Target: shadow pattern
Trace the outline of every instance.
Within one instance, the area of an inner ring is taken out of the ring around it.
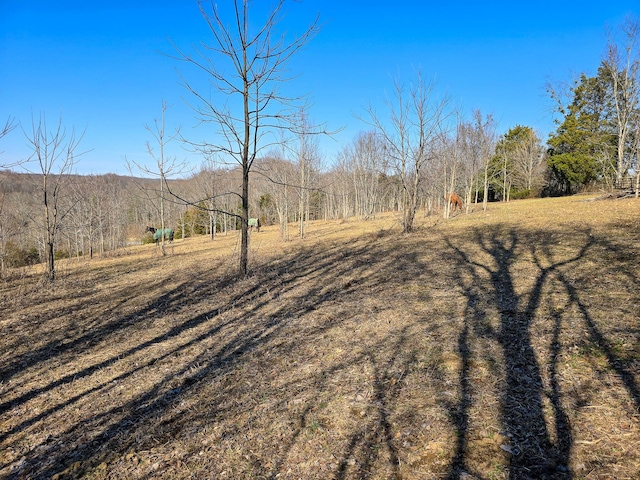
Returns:
[[[569,407],[587,404],[563,381],[561,360],[575,345],[569,331],[582,324],[589,343],[619,381],[617,389],[636,411],[640,406],[635,358],[621,355],[612,336],[572,278],[575,269],[602,268],[601,251],[627,260],[623,250],[586,230],[575,234],[571,245],[559,250],[552,234],[505,227],[474,231],[467,239],[366,236],[352,241],[308,245],[258,266],[250,277],[240,281],[198,264],[171,278],[161,276],[141,289],[126,287],[94,295],[98,303],[114,296],[117,300],[86,315],[81,292],[69,293],[64,311],[85,326],[47,337],[46,327],[57,322],[54,314],[39,315],[33,335],[42,335],[33,351],[13,357],[6,347],[1,353],[0,427],[0,476],[7,478],[389,478],[572,479],[575,472],[576,434]],[[607,267],[637,283],[634,269],[617,260]],[[490,435],[479,425],[494,417],[498,427]],[[482,395],[491,388],[497,400],[492,407]],[[499,441],[485,447],[493,434]]]

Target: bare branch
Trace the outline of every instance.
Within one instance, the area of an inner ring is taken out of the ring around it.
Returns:
[[[76,153],[84,134],[77,138],[73,129],[68,136],[60,117],[54,129],[48,130],[45,116],[40,114],[37,123],[33,115],[31,121],[31,133],[24,132],[27,140],[33,153],[29,159],[30,162],[37,162],[41,183],[38,187],[38,193],[43,205],[46,248],[47,272],[49,281],[55,280],[55,247],[56,237],[62,220],[73,206],[72,204],[67,210],[60,210],[61,204],[60,200],[64,192],[66,182],[70,177],[77,158],[84,153]]]
[[[281,95],[278,88],[289,80],[285,74],[290,58],[299,51],[318,31],[318,18],[300,35],[288,41],[284,35],[277,37],[275,32],[285,0],[279,0],[257,29],[253,30],[255,22],[250,20],[250,0],[234,0],[230,25],[225,22],[217,4],[198,0],[199,8],[212,36],[212,44],[203,42],[191,55],[174,45],[179,60],[194,67],[196,71],[204,74],[214,93],[203,92],[182,75],[181,79],[186,89],[196,100],[195,105],[190,105],[199,117],[201,125],[211,123],[217,126],[217,137],[214,141],[209,138],[197,141],[184,139],[194,149],[209,158],[219,154],[235,161],[242,168],[242,188],[241,199],[242,237],[240,267],[241,276],[247,273],[249,188],[249,174],[260,152],[271,147],[274,143],[266,139],[277,130],[289,128],[295,111],[294,105],[300,99]]]

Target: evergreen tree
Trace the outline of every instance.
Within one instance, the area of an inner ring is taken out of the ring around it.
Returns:
[[[613,160],[615,153],[615,140],[611,98],[611,80],[605,69],[601,67],[596,77],[588,77],[583,73],[571,89],[573,99],[567,107],[559,106],[559,111],[564,118],[559,120],[556,132],[551,134],[548,143],[549,147],[547,163],[550,173],[551,189],[564,194],[569,194],[592,182],[609,178],[613,172]]]

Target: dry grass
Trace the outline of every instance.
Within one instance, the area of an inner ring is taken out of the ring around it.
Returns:
[[[515,202],[442,222],[428,217],[416,234],[401,236],[392,216],[369,222],[317,222],[306,241],[279,242],[276,226],[252,236],[252,275],[238,282],[231,274],[237,243],[235,236],[176,242],[164,259],[153,246],[140,247],[119,258],[63,264],[55,289],[38,282],[38,272],[24,272],[0,283],[0,478],[96,478],[416,479],[435,478],[498,479],[640,479],[640,292],[640,200],[594,201],[577,197]]]

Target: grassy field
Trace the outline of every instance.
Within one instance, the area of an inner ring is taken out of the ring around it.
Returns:
[[[117,258],[61,263],[55,288],[41,282],[38,271],[16,272],[0,282],[0,478],[239,479],[640,479],[640,200],[595,200],[589,196],[510,202],[445,221],[420,215],[418,232],[401,236],[397,219],[390,215],[374,221],[312,222],[308,239],[280,242],[276,226],[251,235],[251,275],[239,281],[233,279],[238,243],[236,236],[176,241],[163,258],[153,245],[136,247]]]

